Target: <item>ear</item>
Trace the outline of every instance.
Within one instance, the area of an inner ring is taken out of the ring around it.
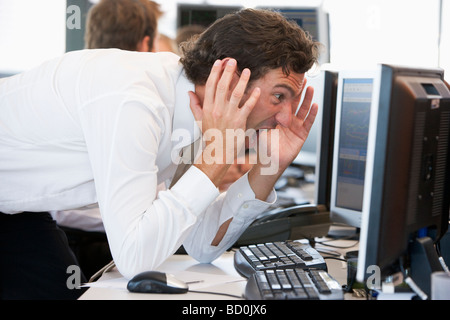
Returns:
[[[137,51],[142,52],[149,52],[150,46],[149,48],[149,44],[150,36],[146,35],[139,43],[138,41],[137,47]]]
[[[203,107],[201,103],[200,99],[197,94],[191,91],[188,92],[188,93],[190,101],[190,107],[196,121],[201,121],[203,117],[203,113],[202,109]]]

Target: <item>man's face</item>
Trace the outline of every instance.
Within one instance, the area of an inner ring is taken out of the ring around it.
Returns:
[[[254,129],[257,131],[261,129],[272,129],[279,125],[289,127],[295,112],[299,104],[303,87],[304,78],[304,74],[300,74],[292,72],[287,76],[282,72],[281,68],[277,69],[271,70],[263,77],[254,81],[250,84],[242,101],[246,101],[248,95],[254,87],[259,87],[261,91],[260,97],[257,103],[247,119],[247,129]]]

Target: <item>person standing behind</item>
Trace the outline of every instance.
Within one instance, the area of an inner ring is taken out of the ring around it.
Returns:
[[[90,9],[87,16],[85,40],[86,48],[90,49],[105,48],[115,48],[132,51],[149,52],[155,51],[155,41],[157,37],[157,28],[158,20],[162,14],[159,4],[153,1],[145,0],[102,0]]]
[[[174,39],[173,39],[167,35],[160,33],[157,36],[157,40],[154,47],[155,48],[155,52],[171,52],[176,54],[179,55],[179,51],[176,43]]]
[[[194,24],[192,25],[187,25],[180,27],[177,31],[175,41],[179,47],[183,42],[190,40],[193,37],[199,35],[206,30],[206,27],[199,25]]]

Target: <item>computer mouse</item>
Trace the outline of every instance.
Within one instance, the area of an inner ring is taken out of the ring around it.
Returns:
[[[178,280],[172,275],[161,272],[155,271],[147,271],[138,274],[128,281],[127,288],[130,292],[145,293],[167,293],[171,294],[186,293],[188,290],[188,285],[182,281]]]

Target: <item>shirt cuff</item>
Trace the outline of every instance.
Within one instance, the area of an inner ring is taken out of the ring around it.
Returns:
[[[229,187],[226,193],[224,204],[227,210],[223,210],[224,214],[220,217],[219,225],[222,225],[223,223],[231,218],[245,221],[249,219],[254,219],[262,212],[268,209],[272,205],[274,204],[277,198],[275,190],[273,189],[265,201],[260,200],[255,198],[255,195],[248,181],[248,174],[246,173]]]
[[[199,169],[192,165],[175,184],[171,189],[171,190],[178,198],[183,200],[192,210],[197,216],[204,212],[209,205],[218,197],[220,193],[218,189],[206,175]]]

